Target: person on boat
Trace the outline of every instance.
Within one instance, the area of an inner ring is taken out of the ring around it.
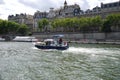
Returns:
[[[62,41],[63,42],[61,37],[59,40],[59,45],[62,45]]]
[[[50,46],[51,44],[51,42],[50,41],[46,41],[46,46]]]

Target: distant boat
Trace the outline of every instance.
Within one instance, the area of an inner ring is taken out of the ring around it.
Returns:
[[[63,41],[59,42],[60,38],[61,40],[63,36],[61,35],[55,35],[55,37],[54,35],[52,39],[46,39],[42,42],[39,42],[35,43],[35,47],[37,47],[39,49],[52,49],[61,50],[65,50],[69,48],[69,46],[67,42]]]
[[[34,37],[28,36],[16,36],[13,40],[13,41],[18,42],[35,42],[39,40]]]

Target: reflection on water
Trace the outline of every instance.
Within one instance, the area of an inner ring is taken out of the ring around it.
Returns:
[[[19,42],[21,43],[13,42],[1,42],[0,45],[0,80],[120,80],[120,49],[119,45],[110,45],[82,44],[70,44],[70,48],[69,49],[64,51],[50,50],[40,50],[34,47],[35,46],[31,43],[25,43]]]

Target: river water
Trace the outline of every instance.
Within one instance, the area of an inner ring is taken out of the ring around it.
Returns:
[[[69,49],[64,51],[50,50],[40,50],[35,48],[33,44],[34,43],[16,42],[0,42],[0,80],[120,80],[120,45],[115,45],[95,44],[70,44],[70,48]]]

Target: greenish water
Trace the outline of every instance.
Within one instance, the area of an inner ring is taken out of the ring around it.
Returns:
[[[50,50],[43,51],[43,50],[36,49],[32,43],[16,42],[0,42],[0,80],[120,80],[120,45],[107,45],[101,44],[103,45],[93,44],[70,44],[70,48],[69,49],[64,51]]]

